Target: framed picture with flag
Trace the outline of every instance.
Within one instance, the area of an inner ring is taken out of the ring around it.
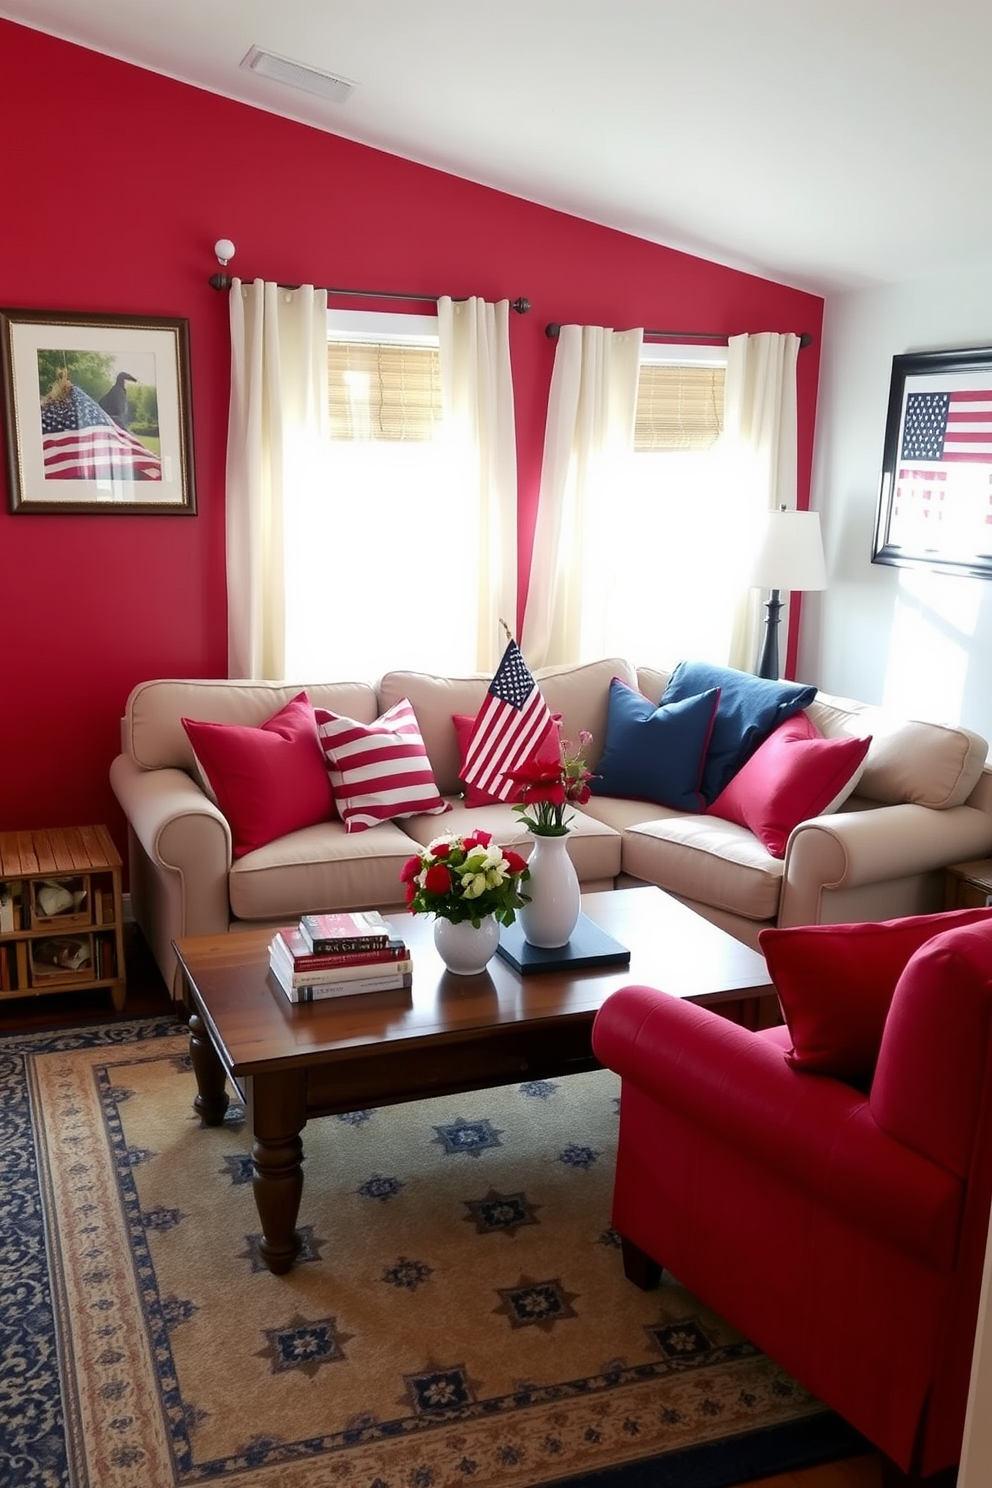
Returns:
[[[893,360],[872,557],[872,562],[907,567],[926,567],[967,576],[992,577],[992,347],[898,355]]]
[[[0,366],[2,370],[10,510],[15,513],[120,513],[195,514],[188,334],[186,319],[28,310],[0,308]]]

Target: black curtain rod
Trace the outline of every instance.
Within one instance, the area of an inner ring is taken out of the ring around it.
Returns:
[[[358,289],[326,288],[326,294],[334,296],[429,303],[437,304],[441,296],[430,294]],[[229,290],[233,283],[233,278],[227,274],[217,273],[210,277],[209,284],[217,290]],[[510,308],[520,314],[526,314],[531,308],[531,302],[525,297],[519,297],[510,302]],[[276,287],[289,291],[299,289],[300,284],[280,284]],[[451,297],[456,300],[463,300],[469,297]]]
[[[721,333],[710,333],[689,331],[645,329],[643,333],[645,339],[654,338],[665,340],[686,340],[695,342],[710,341],[727,345],[728,335]],[[550,339],[558,339],[561,327],[560,323],[553,322],[546,325],[545,334]],[[813,338],[811,333],[802,332],[799,337],[800,348],[810,345]]]

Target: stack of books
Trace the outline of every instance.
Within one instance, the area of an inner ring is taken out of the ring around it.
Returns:
[[[370,992],[409,988],[412,983],[412,962],[408,948],[377,911],[304,915],[298,925],[279,928],[269,945],[269,968],[291,1003],[300,1003]]]

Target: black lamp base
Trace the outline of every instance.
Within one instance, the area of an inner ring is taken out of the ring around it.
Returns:
[[[780,593],[779,589],[771,589],[766,604],[766,625],[762,647],[756,667],[756,675],[764,679],[778,680],[780,675],[778,643],[778,632],[782,603],[779,597]]]

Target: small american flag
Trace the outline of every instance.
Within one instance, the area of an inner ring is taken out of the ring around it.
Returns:
[[[477,717],[464,762],[463,781],[485,791],[500,800],[505,800],[518,788],[507,774],[530,760],[554,719],[524,661],[516,642],[511,639],[489,687],[486,699]]]
[[[41,404],[41,415],[44,473],[46,479],[115,482],[142,480],[162,480],[161,460],[125,429],[121,428],[94,400],[74,384],[66,383],[60,394]]]
[[[909,462],[979,462],[992,464],[992,389],[978,390],[961,389],[952,391],[911,393],[907,398],[900,459]]]

